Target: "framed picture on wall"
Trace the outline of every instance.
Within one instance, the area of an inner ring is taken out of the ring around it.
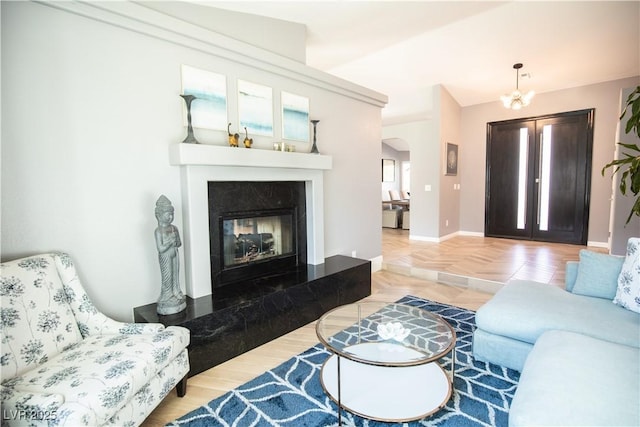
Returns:
[[[453,176],[457,175],[458,167],[458,144],[446,143],[446,171],[445,175],[449,175]]]
[[[310,128],[309,121],[309,99],[305,97],[282,91],[281,93],[282,113],[282,135],[283,139],[293,140],[307,142],[309,141]]]
[[[382,182],[395,182],[395,160],[391,159],[382,159]]]
[[[242,80],[238,80],[238,100],[240,129],[238,130],[241,134],[246,126],[249,135],[258,135],[273,136],[273,99],[272,88]]]
[[[182,65],[181,69],[182,77],[182,93],[185,95],[192,95],[196,97],[191,106],[192,123],[193,127],[200,128],[218,130],[226,130],[227,126],[227,100],[226,77],[223,75],[199,69],[186,65]],[[184,124],[187,125],[186,108],[184,110]]]

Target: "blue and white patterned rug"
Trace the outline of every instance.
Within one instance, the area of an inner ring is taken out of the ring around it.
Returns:
[[[299,427],[325,427],[338,425],[337,405],[326,395],[320,383],[320,370],[324,361],[331,355],[320,343],[252,380],[172,422],[168,426],[208,427],[213,426],[261,427],[265,426]],[[457,335],[456,352],[456,364],[453,396],[443,409],[424,419],[407,423],[387,423],[368,420],[351,414],[346,411],[342,411],[342,425],[358,427],[425,426],[508,426],[508,409],[519,380],[519,373],[510,369],[472,360],[472,335],[475,325],[475,312],[406,295],[398,302],[423,308],[442,316],[455,330]],[[451,357],[447,356],[440,361],[446,367],[451,365]]]

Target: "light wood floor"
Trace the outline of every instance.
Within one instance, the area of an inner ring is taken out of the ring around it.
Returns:
[[[467,288],[441,284],[407,275],[425,270],[432,270],[504,283],[512,278],[531,279],[559,286],[564,279],[564,263],[568,260],[577,260],[581,246],[543,243],[479,237],[459,236],[440,243],[410,241],[406,230],[383,229],[383,270],[372,274],[372,295],[364,299],[371,301],[395,301],[408,294],[444,303],[475,310],[490,298],[491,294]],[[179,398],[173,390],[147,419],[143,426],[160,426],[202,405],[285,361],[312,346],[318,342],[314,322],[189,379],[186,397]],[[602,253],[607,250],[588,248]]]
[[[608,249],[565,244],[552,244],[541,242],[470,236],[458,236],[440,243],[436,243],[408,240],[408,230],[392,229],[383,229],[383,240],[382,247],[385,269],[407,274],[423,271],[436,271],[502,283],[515,279],[533,280],[560,286],[564,285],[566,261],[579,259],[579,250],[584,249],[602,253],[608,253]]]

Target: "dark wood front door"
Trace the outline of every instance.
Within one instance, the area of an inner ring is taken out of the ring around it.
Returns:
[[[485,199],[485,235],[492,236],[578,244],[586,244],[588,232],[590,183],[594,110],[583,110],[544,117],[488,123],[487,132],[486,194]]]

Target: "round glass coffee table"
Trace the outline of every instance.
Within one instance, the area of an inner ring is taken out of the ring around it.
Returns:
[[[453,328],[439,316],[426,310],[408,305],[391,303],[363,302],[341,306],[328,312],[319,319],[316,325],[316,333],[322,344],[333,353],[324,363],[321,373],[321,382],[325,391],[338,405],[339,422],[341,423],[341,408],[363,417],[375,420],[402,422],[423,418],[434,413],[443,407],[451,396],[454,375],[456,334]],[[437,361],[452,352],[450,376]]]

